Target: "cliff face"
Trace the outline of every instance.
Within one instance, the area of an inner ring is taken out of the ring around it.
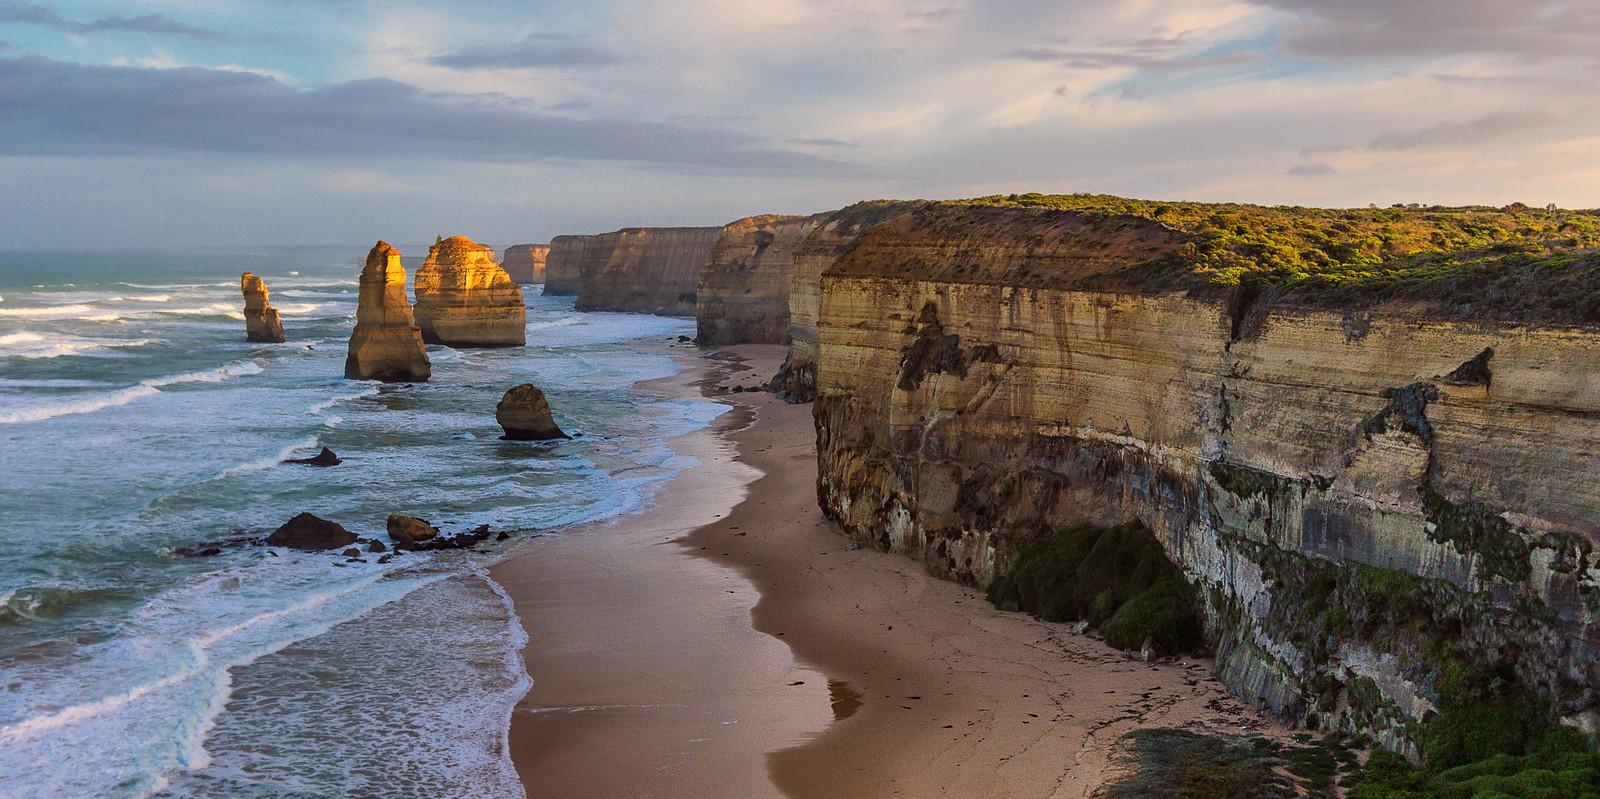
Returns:
[[[718,227],[700,228],[632,228],[587,237],[582,253],[581,288],[576,305],[578,310],[627,311],[686,316],[695,315],[696,294],[700,271],[721,231]]]
[[[578,295],[582,285],[583,258],[590,236],[576,235],[563,235],[552,238],[546,260],[544,295]]]
[[[254,342],[281,343],[286,340],[278,311],[270,306],[268,301],[269,293],[264,280],[252,273],[246,272],[241,275],[241,289],[244,299],[244,312],[247,341]]]
[[[748,343],[779,344],[787,342],[789,323],[789,298],[797,248],[827,215],[805,217],[762,215],[744,218],[724,226],[699,275],[697,294],[697,342],[705,346]]]
[[[1296,293],[1244,286],[1221,292],[1142,290],[1128,275],[1139,264],[1163,276],[1197,252],[1193,234],[1145,218],[1009,208],[933,208],[900,217],[868,231],[821,280],[817,406],[820,503],[853,538],[921,559],[936,574],[982,586],[1006,571],[1025,542],[1074,522],[1144,522],[1195,588],[1223,680],[1234,690],[1294,722],[1373,734],[1393,748],[1408,749],[1411,723],[1439,706],[1442,674],[1457,666],[1503,670],[1577,724],[1600,721],[1600,558],[1600,379],[1600,328],[1458,320],[1386,290],[1341,308],[1291,301]]]
[[[787,356],[772,384],[777,393],[794,402],[810,402],[815,396],[818,317],[822,274],[850,249],[864,232],[885,221],[921,207],[922,203],[913,201],[869,201],[855,204],[817,219],[811,231],[794,251],[788,302]]]
[[[519,244],[506,248],[501,266],[515,283],[522,284],[544,284],[547,259],[550,247],[542,244]]]
[[[369,253],[360,277],[356,325],[349,341],[344,377],[351,379],[373,379],[389,382],[423,382],[431,376],[431,367],[419,328],[415,326],[405,290],[406,271],[401,264],[399,250],[380,240]]]
[[[416,321],[425,342],[456,346],[488,347],[499,346],[522,346],[525,342],[526,312],[521,290],[494,260],[492,248],[477,244],[462,235],[437,241],[415,276]]]

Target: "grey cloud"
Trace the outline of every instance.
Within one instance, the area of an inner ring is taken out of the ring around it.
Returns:
[[[789,140],[792,143],[819,147],[842,148],[850,148],[859,147],[860,145],[856,143],[840,139],[823,137],[814,137],[810,138],[793,138]]]
[[[942,7],[934,9],[918,11],[909,11],[904,14],[906,19],[926,23],[936,23],[953,17],[960,13],[960,9],[949,7]]]
[[[1297,18],[1285,28],[1282,47],[1294,54],[1331,59],[1411,57],[1462,55],[1510,55],[1529,62],[1569,56],[1592,58],[1600,31],[1600,5],[1586,0],[1365,0],[1249,0],[1256,5],[1292,14]]]
[[[1517,132],[1549,126],[1561,121],[1557,114],[1541,111],[1504,111],[1490,114],[1463,122],[1443,122],[1419,130],[1391,133],[1379,136],[1370,142],[1366,149],[1398,151],[1481,144]]]
[[[620,60],[614,53],[561,34],[533,34],[511,44],[469,47],[429,58],[429,63],[458,70],[551,68],[584,66],[588,67],[614,65]]]
[[[400,157],[463,161],[525,163],[558,159],[616,161],[705,172],[772,175],[854,174],[858,167],[844,162],[771,146],[748,134],[657,122],[623,119],[571,119],[464,95],[429,93],[411,85],[386,79],[359,80],[310,89],[292,87],[265,75],[198,68],[152,69],[82,65],[34,57],[0,59],[0,150],[0,155],[99,156],[202,152],[293,157],[336,157],[355,161]]]
[[[107,32],[132,32],[205,39],[220,39],[227,37],[222,32],[187,25],[160,14],[107,17],[84,22],[67,19],[50,6],[11,2],[0,2],[0,22],[34,24],[69,33],[88,34]]]
[[[1292,166],[1286,171],[1286,175],[1299,177],[1324,176],[1336,174],[1337,170],[1331,165],[1324,161],[1316,161]]]
[[[1152,72],[1196,70],[1249,63],[1260,59],[1259,53],[1239,52],[1216,56],[1193,55],[1187,56],[1156,55],[1150,48],[1136,48],[1093,50],[1078,50],[1050,47],[1017,49],[1008,53],[1011,57],[1034,61],[1055,63],[1076,69],[1101,69],[1117,67],[1129,67]]]

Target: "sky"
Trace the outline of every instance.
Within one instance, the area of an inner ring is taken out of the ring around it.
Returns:
[[[636,225],[717,225],[748,214],[818,212],[868,198],[941,198],[1017,192],[1103,192],[1144,198],[1333,206],[1403,203],[1600,205],[1600,0],[484,0],[422,3],[403,0],[186,0],[0,2],[0,249],[107,249],[418,241],[459,233],[499,246]]]

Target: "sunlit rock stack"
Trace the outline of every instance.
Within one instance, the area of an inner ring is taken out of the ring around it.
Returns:
[[[543,392],[532,384],[522,384],[507,391],[496,407],[496,419],[504,431],[504,438],[510,440],[547,440],[571,438],[554,422],[549,404]]]
[[[694,316],[699,273],[720,233],[721,227],[691,228],[632,228],[586,237],[581,258],[581,286],[576,304],[578,310],[628,311],[683,316]]]
[[[525,343],[526,311],[521,290],[493,258],[493,248],[478,244],[463,236],[454,236],[436,241],[414,278],[416,322],[425,342],[469,347],[521,346]]]
[[[248,342],[282,343],[286,340],[278,311],[270,306],[268,299],[268,290],[264,281],[258,276],[247,271],[241,275],[241,288],[244,299],[243,312]]]
[[[827,215],[805,216],[762,215],[743,218],[725,226],[699,275],[696,298],[697,342],[705,346],[749,343],[780,344],[787,342],[789,322],[789,299],[795,250]]]
[[[360,277],[357,322],[349,342],[344,377],[352,379],[373,379],[389,382],[423,382],[431,376],[431,367],[419,328],[415,325],[405,289],[406,271],[401,265],[399,250],[380,240],[370,252]]]
[[[578,295],[582,285],[583,258],[590,236],[580,235],[563,235],[552,238],[546,260],[544,294],[548,296],[563,296]]]
[[[541,284],[545,282],[545,274],[547,259],[550,247],[542,244],[519,244],[506,248],[501,265],[514,282],[524,285]]]
[[[816,382],[820,497],[824,510],[858,541],[918,558],[937,574],[981,587],[1009,572],[1029,543],[1078,523],[1144,525],[1190,583],[1224,682],[1236,693],[1295,723],[1369,733],[1388,747],[1415,752],[1415,724],[1446,702],[1445,675],[1506,674],[1497,692],[1517,692],[1573,725],[1593,731],[1600,716],[1600,303],[1600,220],[1594,214],[1510,208],[1313,210],[1143,202],[1101,197],[1026,197],[931,205],[871,227],[821,276]]]

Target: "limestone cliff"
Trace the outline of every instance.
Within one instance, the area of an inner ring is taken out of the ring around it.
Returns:
[[[515,283],[526,285],[544,283],[547,259],[550,249],[549,245],[537,244],[519,244],[506,248],[501,266]]]
[[[803,216],[760,215],[744,218],[724,226],[699,275],[697,294],[697,342],[705,346],[749,343],[780,344],[787,342],[789,323],[789,299],[796,249],[827,215]]]
[[[578,310],[628,311],[687,316],[694,315],[699,274],[722,228],[717,227],[699,228],[631,228],[587,237],[581,259],[581,287],[576,305]]]
[[[269,292],[264,281],[258,276],[249,272],[241,274],[241,289],[244,299],[244,312],[247,341],[255,342],[281,343],[286,340],[278,311],[270,306],[268,299]]]
[[[349,341],[344,377],[351,379],[373,379],[389,382],[423,382],[431,376],[431,368],[419,328],[415,326],[405,290],[406,272],[401,265],[399,250],[380,240],[369,253],[360,278],[356,326]]]
[[[526,311],[521,290],[494,260],[492,248],[475,243],[465,236],[454,236],[436,241],[414,279],[416,321],[425,342],[470,347],[522,346],[525,342]]]
[[[788,299],[789,324],[787,334],[789,349],[784,363],[771,383],[776,392],[793,402],[810,402],[815,396],[818,314],[822,273],[851,248],[862,234],[876,225],[920,207],[922,203],[914,201],[868,201],[855,204],[827,215],[816,223],[810,233],[796,249]]]
[[[583,258],[590,236],[578,235],[563,235],[552,238],[546,260],[544,295],[577,295],[581,289],[582,281]]]
[[[1503,671],[1570,721],[1592,729],[1600,715],[1600,379],[1600,254],[1593,252],[1600,216],[1510,209],[1442,209],[1321,212],[1226,206],[1090,206],[1068,199],[1061,209],[933,205],[868,230],[821,279],[817,403],[820,502],[853,538],[922,559],[938,575],[981,585],[1006,572],[1023,543],[1071,523],[1143,521],[1195,587],[1223,679],[1231,688],[1294,723],[1373,733],[1391,748],[1408,749],[1415,722],[1439,706],[1442,674],[1469,667]]]

